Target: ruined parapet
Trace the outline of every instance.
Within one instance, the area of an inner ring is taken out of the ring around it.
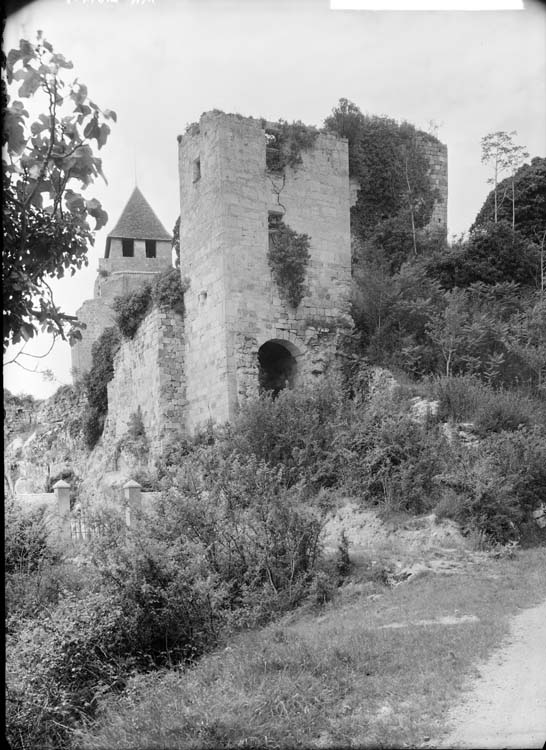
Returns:
[[[188,405],[187,423],[190,430],[211,418],[219,422],[232,419],[242,398],[258,391],[260,367],[266,359],[274,370],[282,358],[291,364],[284,374],[287,379],[298,379],[309,361],[306,329],[319,325],[334,331],[339,320],[348,325],[351,269],[349,209],[350,199],[347,142],[331,134],[319,134],[310,148],[301,151],[301,163],[278,172],[268,171],[266,161],[266,124],[256,119],[210,111],[179,140],[179,165],[181,196],[180,244],[182,273],[189,278],[190,286],[185,296],[186,317],[185,360]],[[279,216],[293,231],[310,236],[310,259],[307,266],[303,299],[296,308],[288,304],[274,281],[268,261],[270,215]]]

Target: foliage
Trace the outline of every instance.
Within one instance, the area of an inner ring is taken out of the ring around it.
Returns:
[[[495,223],[485,223],[475,226],[467,242],[457,245],[447,253],[438,254],[428,262],[428,270],[431,275],[437,278],[446,290],[455,287],[465,287],[477,282],[492,284],[513,282],[528,286],[538,286],[539,266],[538,248],[517,231],[513,231],[509,224],[502,219]]]
[[[5,570],[8,575],[19,572],[30,573],[35,572],[42,566],[45,561],[52,561],[56,556],[48,541],[50,535],[45,516],[45,506],[26,510],[14,500],[7,500],[4,511],[5,537],[5,548],[4,552]]]
[[[481,141],[483,163],[491,163],[493,167],[493,176],[487,181],[494,185],[493,192],[493,222],[498,222],[498,214],[499,200],[502,201],[506,196],[499,197],[498,183],[501,173],[506,171],[510,172],[511,201],[512,205],[512,229],[515,229],[515,173],[522,163],[529,155],[523,147],[514,143],[513,136],[517,135],[516,130],[509,133],[503,131],[498,131],[484,136]]]
[[[386,117],[363,115],[357,106],[346,99],[341,99],[325,122],[326,129],[348,138],[350,174],[359,180],[360,187],[356,205],[351,208],[351,231],[362,241],[370,240],[374,232],[388,236],[391,241],[392,231],[389,227],[390,222],[396,221],[398,236],[404,228],[409,252],[417,253],[416,231],[428,224],[437,195],[430,182],[430,166],[422,145],[427,139],[436,142],[434,137],[418,131],[407,122],[399,123]]]
[[[287,166],[295,170],[302,162],[301,152],[312,148],[319,133],[315,127],[305,125],[299,121],[291,123],[281,120],[271,128],[263,119],[262,124],[266,133],[266,165],[268,170],[272,172],[283,172]]]
[[[129,339],[133,338],[141,322],[146,316],[151,308],[151,283],[145,283],[141,287],[122,296],[116,297],[113,302],[113,307],[116,323],[122,336]]]
[[[282,468],[288,487],[303,481],[314,490],[335,485],[340,480],[344,458],[342,447],[337,451],[336,434],[339,419],[343,424],[344,418],[343,395],[340,386],[334,382],[324,382],[312,387],[304,388],[294,391],[286,389],[281,391],[276,398],[266,393],[258,399],[244,403],[228,437],[228,446],[245,457],[252,455],[274,467]]]
[[[532,242],[539,244],[546,229],[546,158],[534,157],[529,164],[524,164],[515,172],[514,179],[515,201],[515,228],[521,236]],[[509,177],[498,183],[497,193],[499,197],[497,209],[497,221],[512,222],[512,204],[507,198],[511,189],[511,178]],[[475,220],[471,230],[494,221],[494,191],[491,191],[487,197]]]
[[[93,593],[78,597],[68,593],[51,611],[41,613],[40,617],[23,623],[18,631],[7,639],[6,655],[7,661],[7,737],[11,748],[23,750],[29,747],[56,748],[67,747],[71,729],[86,716],[92,715],[98,698],[106,690],[122,687],[131,665],[126,656],[128,645],[126,640],[128,631],[123,612],[117,602],[105,593]]]
[[[181,315],[184,313],[184,294],[188,287],[188,281],[185,279],[181,279],[179,268],[172,268],[159,274],[154,280],[151,291],[152,303],[160,308],[172,310]]]
[[[383,506],[392,511],[403,510],[418,514],[431,510],[439,496],[435,477],[443,468],[442,452],[445,448],[445,440],[436,426],[421,424],[405,413],[393,411],[391,406],[386,413],[368,411],[364,418],[353,424],[350,447],[354,457],[348,463],[346,485],[369,502]]]
[[[529,427],[510,432],[502,431],[491,435],[476,448],[473,454],[455,451],[442,479],[451,494],[450,505],[456,512],[451,514],[468,532],[479,531],[490,544],[504,543],[520,539],[525,532],[531,511],[539,505],[546,491],[546,434],[544,426]]]
[[[111,327],[104,330],[92,347],[92,364],[90,370],[85,374],[83,379],[88,405],[84,419],[84,433],[87,445],[91,449],[95,446],[101,436],[108,408],[108,395],[107,386],[114,373],[113,363],[114,357],[119,348],[120,342],[119,333],[117,327]]]
[[[86,189],[98,175],[103,176],[101,159],[94,155],[90,142],[95,141],[99,150],[106,143],[110,130],[107,120],[117,120],[114,111],[100,109],[89,97],[87,87],[77,79],[69,85],[63,78],[63,72],[74,67],[39,33],[35,43],[22,39],[18,49],[9,50],[6,62],[6,74],[3,146],[4,244],[2,281],[4,297],[4,346],[31,338],[39,329],[72,340],[81,337],[75,318],[62,312],[55,304],[48,279],[63,277],[68,271],[72,274],[87,263],[87,246],[93,243],[93,233],[88,220],[95,219],[94,231],[105,225],[107,217],[98,200],[85,198],[73,188]],[[42,106],[47,110],[32,121],[29,112]],[[21,99],[32,100],[28,111]]]
[[[175,268],[180,268],[180,216],[178,216],[174,225],[172,232],[172,247],[175,253]]]
[[[171,268],[157,275],[152,283],[146,283],[137,289],[124,295],[114,298],[113,307],[116,314],[116,323],[123,337],[132,339],[136,333],[141,323],[153,306],[173,310],[183,315],[184,310],[184,294],[187,289],[187,282],[182,281],[179,268]]]
[[[431,395],[438,401],[438,419],[443,421],[472,422],[478,435],[484,437],[490,433],[506,431],[514,431],[524,426],[529,426],[546,420],[546,408],[540,401],[527,397],[523,393],[506,390],[496,390],[479,380],[476,376],[463,375],[452,377],[441,377],[432,381]]]
[[[305,234],[299,234],[292,229],[288,225],[281,221],[274,232],[270,234],[270,242],[268,252],[268,262],[281,295],[285,297],[289,304],[295,308],[299,305],[304,295],[304,285],[306,268],[310,258],[310,238]]]

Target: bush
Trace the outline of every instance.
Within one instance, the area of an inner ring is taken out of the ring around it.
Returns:
[[[187,281],[181,279],[180,268],[172,268],[163,272],[156,277],[152,286],[152,300],[154,304],[160,307],[172,310],[182,315],[184,314],[184,294],[188,287]]]
[[[432,390],[435,398],[439,401],[438,418],[444,420],[452,420],[457,422],[472,421],[478,434],[483,437],[491,433],[516,430],[523,426],[529,426],[541,419],[541,415],[544,407],[521,392],[504,390],[496,390],[479,381],[476,377],[465,375],[464,376],[442,377],[433,381]]]
[[[7,500],[4,511],[5,533],[5,603],[9,630],[22,618],[35,615],[45,606],[57,600],[62,585],[61,564],[62,557],[59,550],[51,540],[51,530],[48,523],[46,507],[40,507],[28,510],[13,501]]]
[[[406,414],[376,415],[372,412],[364,415],[362,421],[354,426],[350,446],[354,457],[346,464],[347,474],[346,484],[356,494],[371,502],[383,505],[390,510],[404,510],[413,513],[421,513],[430,510],[438,500],[439,492],[436,477],[444,468],[443,452],[447,445],[436,426],[422,425]]]
[[[113,302],[113,308],[116,314],[116,323],[123,337],[132,339],[136,333],[140,324],[151,308],[152,302],[152,284],[146,283],[136,290],[122,296],[115,298]]]
[[[182,529],[189,539],[202,545],[211,572],[229,588],[229,608],[254,612],[251,617],[268,615],[293,605],[304,595],[320,555],[318,541],[322,525],[322,509],[304,501],[300,485],[289,486],[286,472],[283,466],[270,466],[264,461],[252,455],[247,456],[230,453],[220,457],[215,448],[202,448],[188,459],[178,473],[173,486],[164,494],[161,507],[165,524],[169,524],[169,533],[180,534]]]
[[[334,486],[341,478],[346,457],[343,450],[343,442],[340,438],[346,416],[341,386],[333,380],[295,391],[285,389],[275,398],[265,393],[258,399],[246,402],[230,430],[227,448],[245,456],[253,456],[274,466],[283,466],[288,486],[304,481],[311,490]]]
[[[81,722],[82,717],[93,715],[98,697],[106,690],[122,686],[131,666],[125,655],[130,652],[126,620],[119,604],[108,595],[101,593],[78,597],[68,593],[51,612],[42,611],[39,619],[26,621],[15,634],[8,637],[6,647],[6,679],[7,691],[6,714],[7,739],[11,748],[25,750],[30,747],[48,748],[55,750],[68,746],[71,729]]]
[[[152,283],[146,283],[136,290],[114,299],[113,308],[116,314],[116,323],[123,337],[130,339],[134,337],[140,325],[153,306],[169,309],[180,314],[184,314],[184,294],[187,289],[187,282],[182,282],[179,268],[171,268],[157,275]]]
[[[444,487],[443,497],[435,509],[438,515],[452,518],[460,523],[467,532],[479,532],[490,544],[503,543],[521,539],[532,519],[531,512],[540,505],[546,495],[546,429],[539,426],[508,432],[493,433],[477,445],[469,455],[469,451],[452,449],[442,480]]]

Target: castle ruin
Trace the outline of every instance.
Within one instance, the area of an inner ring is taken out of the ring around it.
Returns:
[[[301,150],[299,163],[279,170],[268,169],[267,150],[276,124],[215,111],[206,113],[179,138],[180,218],[180,268],[189,285],[184,297],[185,315],[154,308],[144,320],[133,339],[124,341],[114,361],[114,378],[108,385],[109,411],[104,433],[118,439],[125,432],[130,415],[139,408],[153,455],[159,454],[166,439],[182,432],[191,433],[210,420],[221,423],[233,418],[243,400],[258,393],[262,387],[278,388],[312,382],[337,364],[338,344],[352,326],[350,315],[351,268],[350,211],[359,187],[349,178],[347,141],[333,134],[318,133],[312,146]],[[136,190],[115,229],[110,233],[105,257],[101,262],[94,300],[84,303],[79,313],[90,331],[76,350],[74,365],[82,369],[89,366],[90,347],[108,316],[111,297],[137,287],[148,275],[171,266],[170,238]],[[276,284],[267,258],[271,240],[279,221],[311,240],[302,301],[294,308]],[[431,223],[445,230],[447,222],[447,152],[444,145],[429,144],[432,182],[439,194]],[[139,204],[147,219],[136,234],[134,212]],[[148,256],[148,239],[156,239],[156,258]],[[132,232],[133,256],[124,247]],[[157,236],[147,237],[153,223]]]

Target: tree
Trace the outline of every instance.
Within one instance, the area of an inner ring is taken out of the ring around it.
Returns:
[[[467,241],[458,244],[446,253],[438,254],[426,264],[430,275],[438,279],[444,288],[465,287],[477,282],[482,282],[487,285],[512,281],[525,286],[537,286],[538,249],[517,231],[513,231],[508,221],[500,220],[496,223],[490,222],[474,227]]]
[[[18,49],[12,49],[7,56],[2,84],[4,105],[3,162],[3,221],[4,245],[2,278],[4,302],[3,313],[3,343],[5,352],[8,345],[28,340],[41,330],[70,341],[81,337],[76,318],[61,311],[55,303],[49,281],[77,270],[88,263],[87,248],[94,243],[94,232],[104,226],[108,217],[98,200],[84,197],[78,190],[85,190],[99,175],[104,178],[101,159],[94,154],[91,144],[94,140],[99,151],[104,145],[110,132],[109,120],[117,121],[115,112],[101,109],[89,98],[87,87],[77,79],[68,84],[62,76],[73,67],[38,31],[36,43],[21,39]],[[28,111],[39,111],[43,106],[46,111],[33,119]],[[21,100],[31,100],[27,109]],[[96,222],[92,229],[90,219]]]
[[[420,131],[407,122],[399,123],[389,118],[364,115],[356,105],[346,99],[341,99],[324,123],[326,130],[347,138],[349,153],[349,173],[359,180],[360,186],[356,205],[351,208],[351,231],[365,243],[375,233],[382,233],[382,222],[395,222],[397,234],[402,226],[409,239],[409,253],[418,254],[419,246],[418,230],[424,228],[430,220],[437,193],[430,180],[430,164],[423,147],[426,140],[438,142],[433,136]],[[392,234],[390,226],[386,229],[388,235]],[[407,252],[400,260],[406,260]]]
[[[502,172],[509,170],[512,202],[512,227],[515,231],[515,174],[523,162],[529,155],[523,147],[514,143],[513,136],[517,135],[517,131],[512,131],[508,133],[504,131],[497,131],[483,137],[481,141],[483,163],[491,163],[493,167],[493,176],[487,181],[494,186],[493,190],[494,212],[494,222],[498,222],[498,214],[499,206],[507,195],[505,190],[499,202],[499,177]]]
[[[546,158],[540,157],[534,157],[530,163],[524,164],[517,169],[513,175],[506,178],[498,184],[498,194],[502,196],[512,192],[513,197],[512,205],[502,201],[498,202],[497,221],[511,221],[514,228],[529,240],[540,245],[546,228]],[[475,220],[472,229],[494,220],[494,191],[491,191],[487,197]]]

